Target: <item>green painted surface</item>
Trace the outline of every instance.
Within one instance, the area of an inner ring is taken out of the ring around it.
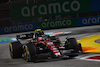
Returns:
[[[12,11],[13,19],[15,20],[24,19],[37,17],[41,17],[52,16],[66,14],[73,14],[87,12],[91,11],[90,4],[90,0],[58,0],[60,1],[55,1],[40,3],[34,4],[33,2],[33,4],[19,5],[13,5],[12,7]]]
[[[39,27],[43,29],[48,29],[59,28],[63,28],[68,27],[77,26],[77,22],[76,19],[72,18],[74,19],[67,19],[57,20],[51,21],[39,22],[37,23],[37,27]]]

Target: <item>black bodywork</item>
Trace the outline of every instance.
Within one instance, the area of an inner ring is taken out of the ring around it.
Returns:
[[[54,36],[46,36],[48,35],[39,36],[37,37],[41,37],[44,38],[45,36],[45,39],[40,41],[38,41],[38,38],[33,38],[34,33],[29,33],[31,34],[27,34],[17,35],[16,37],[17,41],[15,42],[11,42],[9,46],[10,50],[10,54],[13,59],[16,58],[21,58],[21,57],[25,59],[25,61],[29,62],[30,61],[36,62],[38,58],[39,59],[45,59],[49,57],[50,58],[56,58],[65,56],[74,57],[79,55],[80,51],[82,52],[82,48],[80,43],[77,43],[77,40],[74,38],[66,38],[66,41],[63,43],[60,41],[58,37]],[[27,43],[22,44],[20,40],[19,42],[19,39],[23,40],[26,39],[30,39],[25,42]]]

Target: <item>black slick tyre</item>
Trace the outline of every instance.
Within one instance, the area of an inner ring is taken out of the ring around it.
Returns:
[[[80,50],[82,54],[83,52],[83,51],[81,43],[78,44],[79,48],[79,52]]]
[[[24,58],[26,62],[33,62],[31,61],[36,62],[36,58],[37,60],[36,55],[37,52],[36,51],[36,46],[34,44],[30,43],[29,43],[25,45],[24,46]]]
[[[17,58],[21,58],[22,56],[22,52],[21,43],[18,41],[14,42],[11,42],[9,45],[10,54],[11,58],[16,59]]]
[[[76,51],[74,52],[79,52],[79,49],[78,44],[75,38],[70,38],[68,39],[70,44],[70,48],[72,48]]]
[[[77,53],[74,55],[73,54],[68,56],[71,58],[72,58],[76,56],[78,56],[79,51],[79,47],[76,39],[74,38],[69,38],[68,40],[70,44],[70,48],[75,50],[74,51],[73,53]]]

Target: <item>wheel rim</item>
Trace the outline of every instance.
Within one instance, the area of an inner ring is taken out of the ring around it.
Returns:
[[[30,60],[30,55],[28,50],[26,46],[24,48],[24,58],[26,62],[29,62]]]
[[[13,59],[13,51],[12,44],[9,45],[10,49],[10,55]]]

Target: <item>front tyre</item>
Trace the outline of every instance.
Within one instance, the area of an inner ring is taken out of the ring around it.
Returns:
[[[69,38],[68,40],[70,44],[69,48],[70,46],[70,48],[75,50],[75,53],[78,53],[79,51],[79,49],[77,41],[75,38]]]
[[[26,45],[24,45],[24,58],[26,62],[27,62],[31,61],[31,57],[28,49]]]
[[[30,61],[36,62],[36,46],[34,44],[30,43],[29,43],[25,45],[24,46],[24,58],[26,62],[32,62]]]
[[[69,38],[68,41],[69,45],[68,43],[69,46],[68,47],[69,49],[73,49],[74,51],[71,53],[73,54],[68,56],[71,58],[78,56],[79,52],[79,47],[76,39],[74,38]],[[77,54],[74,54],[75,53]]]
[[[78,44],[79,50],[82,54],[83,52],[81,43]]]

